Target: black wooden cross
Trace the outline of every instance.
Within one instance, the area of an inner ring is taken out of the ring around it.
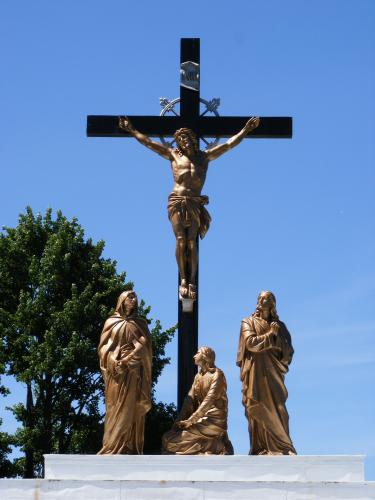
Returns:
[[[200,137],[230,137],[239,132],[243,127],[249,118],[249,115],[242,117],[200,116],[199,68],[200,62],[200,39],[194,38],[181,39],[180,68],[181,75],[180,90],[180,116],[135,116],[127,115],[134,127],[143,133],[151,137],[172,136],[177,129],[184,127],[192,129]],[[180,409],[184,399],[190,388],[196,371],[192,358],[198,348],[198,299],[194,305],[193,313],[182,312],[181,302],[179,299],[178,304],[178,408]],[[292,117],[260,117],[260,125],[249,134],[247,138],[292,138]],[[87,137],[132,137],[129,133],[119,128],[119,116],[104,116],[90,115],[87,119]],[[198,291],[198,275],[197,277],[197,293]]]

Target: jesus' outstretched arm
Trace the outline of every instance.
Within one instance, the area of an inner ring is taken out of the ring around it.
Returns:
[[[136,130],[128,118],[124,116],[119,116],[119,128],[129,133],[134,137],[142,144],[163,157],[164,158],[169,160],[171,157],[170,149],[160,143],[153,141],[147,136]]]
[[[251,117],[247,122],[242,130],[237,134],[233,136],[226,142],[213,147],[213,148],[207,150],[206,153],[209,161],[216,159],[223,154],[239,144],[248,133],[258,127],[260,121],[258,117]]]

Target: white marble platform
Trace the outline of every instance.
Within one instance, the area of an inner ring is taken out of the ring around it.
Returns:
[[[199,500],[375,500],[375,482],[364,482],[364,456],[257,456],[139,456],[45,455],[46,478],[32,480],[0,479],[0,500]]]
[[[0,500],[149,500],[319,500],[375,500],[375,482],[336,483],[314,482],[309,483],[293,482],[200,482],[111,481],[45,480],[29,480],[1,479],[0,484]]]
[[[297,482],[326,481],[337,482],[364,481],[364,456],[254,456],[244,455],[222,456],[209,455],[205,456],[159,455],[157,456],[137,455],[45,455],[45,479],[54,479],[152,481],[290,481]]]

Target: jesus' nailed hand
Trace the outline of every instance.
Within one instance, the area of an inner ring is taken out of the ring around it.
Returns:
[[[176,239],[176,258],[180,276],[179,294],[181,298],[196,299],[196,277],[198,261],[197,245],[196,243],[198,234],[202,239],[209,228],[211,218],[205,206],[209,202],[208,197],[201,194],[205,180],[209,163],[239,144],[247,135],[259,125],[259,117],[251,117],[246,123],[242,130],[225,142],[212,147],[204,151],[200,150],[197,136],[191,129],[183,128],[176,131],[174,135],[177,147],[173,148],[151,140],[150,138],[137,130],[126,116],[119,116],[119,128],[129,133],[145,146],[170,161],[174,180],[174,187],[168,199],[168,214]]]

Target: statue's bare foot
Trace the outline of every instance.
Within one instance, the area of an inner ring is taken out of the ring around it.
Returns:
[[[179,288],[179,294],[180,294],[182,298],[189,298],[189,293],[188,284],[186,279],[182,279]]]
[[[196,292],[196,286],[192,284],[189,284],[189,294],[188,294],[190,299],[195,300],[196,300],[197,293]]]

